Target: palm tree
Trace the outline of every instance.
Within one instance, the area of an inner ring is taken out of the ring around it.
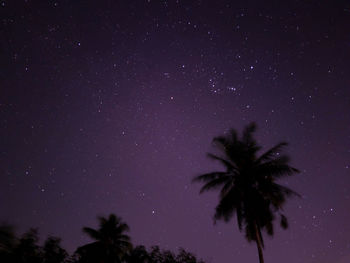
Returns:
[[[132,249],[132,245],[130,242],[130,237],[124,233],[129,231],[129,227],[126,223],[122,222],[122,219],[111,213],[108,218],[99,217],[99,228],[96,230],[92,228],[86,227],[83,228],[83,231],[96,241],[92,243],[88,244],[77,249],[77,253],[81,258],[81,262],[89,262],[118,263],[122,262],[125,255]]]
[[[201,188],[200,193],[210,190],[220,189],[219,202],[215,210],[214,221],[223,220],[227,222],[236,214],[238,225],[240,232],[244,229],[246,237],[249,242],[255,241],[257,245],[260,263],[264,263],[263,254],[264,243],[262,235],[262,230],[266,231],[268,235],[273,235],[273,223],[276,214],[279,215],[281,227],[285,229],[289,226],[286,216],[281,213],[287,198],[298,194],[292,190],[275,182],[281,178],[292,175],[300,171],[289,165],[289,156],[280,154],[287,143],[283,142],[278,144],[259,156],[258,153],[261,148],[253,137],[256,127],[254,122],[245,127],[241,137],[239,137],[237,132],[233,129],[227,135],[214,138],[213,141],[220,151],[222,155],[216,155],[209,153],[209,157],[222,163],[225,167],[226,171],[219,171],[203,174],[195,177],[192,181],[205,183]]]

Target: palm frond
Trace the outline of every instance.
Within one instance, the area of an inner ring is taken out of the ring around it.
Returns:
[[[254,223],[247,223],[245,226],[245,233],[246,239],[249,241],[247,242],[256,241],[256,233],[255,228],[253,224]],[[262,245],[263,247],[263,243],[262,241]]]
[[[255,172],[261,176],[266,176],[271,177],[276,179],[281,178],[286,176],[290,176],[296,173],[299,173],[299,170],[289,165],[288,164],[289,158],[286,156],[282,156],[278,158],[277,159],[266,162],[257,166],[257,171]]]
[[[109,221],[107,222],[113,225],[118,225],[120,223],[121,219],[121,218],[118,217],[114,214],[110,214],[107,221]]]
[[[256,141],[253,138],[252,134],[256,131],[256,123],[253,122],[251,123],[245,127],[243,133],[242,137],[242,141],[247,144],[253,143]]]
[[[84,227],[83,230],[83,232],[87,234],[92,238],[96,240],[100,240],[101,236],[100,232],[94,229],[88,227]]]
[[[130,231],[130,230],[129,226],[125,223],[120,223],[118,226],[118,231],[121,233]]]
[[[282,149],[288,145],[289,144],[285,142],[281,142],[267,151],[263,154],[257,159],[256,163],[258,163],[258,164],[262,162],[271,160],[271,158],[275,156],[278,153],[282,151]]]
[[[216,207],[216,211],[214,216],[215,220],[219,220],[222,219],[227,222],[231,219],[232,216],[240,205],[241,200],[239,198],[238,192],[234,190],[230,190],[224,197],[220,199],[219,203]]]
[[[220,198],[222,198],[227,195],[234,185],[234,180],[235,182],[234,178],[230,178],[224,185],[220,192]]]
[[[230,138],[228,138],[224,136],[217,136],[219,137],[215,137],[212,142],[213,142],[214,145],[224,150],[224,148],[225,150],[227,146],[228,147],[231,143],[229,139]]]
[[[288,221],[285,215],[281,214],[280,217],[280,224],[283,229],[287,229],[289,224],[288,225]]]
[[[238,132],[234,129],[230,129],[231,142],[234,144],[238,141]]]
[[[240,231],[242,230],[243,222],[243,216],[242,209],[239,203],[238,203],[236,207],[236,214],[238,226]]]
[[[208,182],[201,188],[200,193],[200,194],[206,191],[212,190],[220,187],[224,184],[229,180],[229,177],[227,176],[222,176]]]
[[[266,226],[265,224],[266,232],[269,234],[267,235],[273,236],[274,232],[274,228],[272,222],[273,221],[267,221]]]
[[[287,187],[281,185],[273,182],[272,181],[268,181],[266,182],[261,182],[259,185],[259,191],[262,196],[267,200],[269,201],[271,206],[273,207],[275,211],[281,210],[287,198],[287,197],[296,196],[300,197],[300,195],[296,192]]]
[[[98,217],[99,225],[101,228],[108,223],[108,220],[105,218],[101,216]]]
[[[228,170],[234,170],[235,167],[234,166],[230,161],[226,160],[223,158],[213,154],[209,153],[208,152],[207,156],[212,159],[215,160],[217,160],[221,162],[227,169]]]
[[[278,192],[282,193],[287,196],[289,197],[292,196],[301,197],[301,195],[296,192],[288,187],[275,183],[272,184],[275,189],[276,192]]]
[[[197,176],[192,179],[192,182],[202,182],[200,181],[206,182],[214,180],[220,177],[228,175],[227,174],[227,172],[211,172],[213,173],[208,173]]]

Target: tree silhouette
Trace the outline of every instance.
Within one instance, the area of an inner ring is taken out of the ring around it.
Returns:
[[[160,263],[205,263],[201,260],[197,260],[197,259],[193,254],[186,251],[182,248],[179,249],[179,253],[177,255],[174,253],[168,250],[162,250],[157,246],[153,246],[148,254],[148,261],[136,261],[134,262],[139,262]]]
[[[126,255],[131,249],[132,247],[129,236],[124,233],[130,230],[129,229],[128,225],[120,220],[122,219],[113,214],[112,214],[107,218],[99,217],[99,226],[98,230],[93,229],[88,227],[84,227],[83,231],[96,241],[92,243],[88,244],[77,249],[77,253],[80,257],[80,262],[85,263],[92,262],[96,263],[100,262],[107,263],[117,263],[121,262]]]
[[[0,227],[0,262],[13,262],[13,252],[17,244],[17,240],[13,226],[8,224],[2,224]]]
[[[153,263],[177,263],[175,259],[175,254],[168,250],[161,251],[159,247],[158,246],[154,246],[151,248],[150,257],[150,261]]]
[[[127,263],[150,263],[150,256],[147,251],[145,247],[143,246],[136,246],[130,253],[128,257]]]
[[[40,263],[43,261],[42,258],[42,252],[40,247],[38,244],[39,239],[38,236],[38,230],[33,228],[31,228],[28,232],[24,233],[20,239],[18,244],[14,250],[14,254],[15,262],[20,263]]]
[[[245,127],[240,139],[236,130],[232,129],[227,135],[214,138],[213,141],[220,151],[222,155],[207,154],[210,158],[218,161],[224,165],[226,171],[220,171],[203,174],[195,177],[192,181],[204,183],[200,191],[200,193],[210,190],[215,190],[220,189],[219,202],[215,210],[214,220],[223,220],[227,223],[236,213],[239,230],[244,229],[246,237],[248,241],[255,241],[257,245],[260,263],[264,262],[263,256],[264,240],[263,242],[262,230],[266,231],[268,235],[273,235],[273,222],[275,218],[275,214],[279,214],[281,227],[285,229],[288,227],[288,222],[286,217],[281,212],[287,198],[298,194],[286,187],[276,183],[277,180],[286,176],[290,176],[299,171],[289,165],[289,156],[280,154],[287,143],[283,142],[278,144],[259,156],[258,153],[261,148],[253,137],[256,127],[254,122]]]
[[[133,248],[130,242],[130,238],[124,233],[130,228],[121,219],[112,214],[107,218],[99,217],[100,225],[97,230],[85,227],[83,231],[91,236],[96,241],[78,248],[74,254],[69,256],[65,249],[61,247],[61,239],[57,237],[49,236],[42,246],[38,245],[38,231],[35,229],[31,229],[22,235],[21,238],[17,238],[13,226],[8,224],[4,224],[0,225],[0,263],[121,263],[119,262],[128,263],[205,263],[201,260],[197,261],[196,257],[191,253],[180,248],[178,255],[169,250],[161,250],[158,246],[154,246],[148,251],[144,246],[140,245]]]
[[[180,263],[205,263],[202,261],[197,261],[196,256],[191,253],[186,251],[182,248],[179,249],[179,253],[176,257],[176,261]]]
[[[46,263],[60,263],[65,262],[66,258],[68,257],[68,253],[62,248],[60,244],[61,240],[60,238],[49,236],[46,240],[43,247],[43,262]]]

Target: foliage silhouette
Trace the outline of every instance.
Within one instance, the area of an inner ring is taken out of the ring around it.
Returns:
[[[183,262],[188,263],[205,263],[201,260],[197,261],[196,256],[191,253],[186,251],[182,248],[179,249],[179,253],[176,257],[176,261],[179,263]]]
[[[204,174],[194,177],[193,182],[203,182],[200,193],[211,190],[216,190],[220,189],[219,200],[214,217],[214,223],[217,220],[223,220],[227,222],[236,214],[238,225],[240,232],[244,229],[246,237],[249,242],[255,241],[257,245],[260,263],[264,263],[263,253],[264,243],[262,231],[266,231],[268,235],[273,235],[273,222],[275,218],[275,214],[279,214],[281,227],[285,229],[289,226],[286,216],[281,212],[287,198],[291,196],[299,196],[296,192],[275,182],[279,179],[300,172],[289,165],[289,156],[280,154],[288,143],[281,142],[258,157],[258,153],[261,148],[253,137],[253,134],[256,130],[256,124],[252,123],[246,126],[241,137],[239,137],[237,131],[233,129],[227,135],[223,136],[215,137],[213,141],[220,151],[222,155],[207,154],[212,159],[218,161],[225,167],[225,171],[218,171]]]
[[[49,236],[46,240],[43,247],[43,262],[46,263],[58,263],[65,262],[65,261],[68,257],[68,253],[62,248],[60,244],[61,240],[60,238]]]
[[[56,237],[48,237],[44,244],[42,248],[38,243],[39,239],[37,229],[32,228],[24,234],[19,238],[15,235],[14,227],[12,225],[4,224],[0,226],[0,262],[9,263],[68,263],[68,254],[60,245],[60,239]]]
[[[8,224],[4,224],[0,226],[0,262],[12,262],[14,261],[13,256],[13,252],[17,244],[17,240],[13,226]]]
[[[31,229],[19,238],[15,235],[14,227],[7,224],[0,225],[0,263],[84,263],[88,262],[99,263],[121,262],[126,263],[205,263],[202,261],[198,261],[194,255],[181,248],[177,255],[168,250],[162,250],[157,246],[151,248],[149,253],[144,246],[137,246],[133,249],[130,242],[130,238],[123,233],[129,230],[128,225],[121,221],[121,219],[112,214],[107,219],[100,216],[100,226],[98,230],[90,228],[83,228],[85,233],[86,232],[97,241],[78,248],[76,252],[71,256],[60,246],[61,238],[49,236],[41,247],[38,243],[38,233],[36,229]]]
[[[33,228],[30,229],[30,230],[23,234],[14,250],[14,256],[15,262],[22,263],[41,263],[42,261],[42,254],[40,246],[38,244],[39,239],[38,236],[38,230]]]
[[[162,250],[157,246],[153,246],[149,252],[142,246],[136,246],[130,254],[129,260],[126,262],[131,263],[205,263],[202,261],[197,259],[194,255],[188,252],[181,248],[180,247],[178,255],[168,250]]]
[[[80,257],[80,262],[90,262],[117,263],[122,262],[127,253],[132,249],[132,245],[130,241],[130,237],[124,233],[129,231],[129,227],[126,223],[122,222],[122,219],[111,213],[108,218],[99,217],[99,228],[96,230],[88,227],[84,227],[83,231],[96,241],[92,243],[88,244],[77,249],[77,253]]]
[[[135,246],[137,247],[133,248],[128,257],[128,263],[147,263],[151,262],[151,258],[146,249],[144,246]]]

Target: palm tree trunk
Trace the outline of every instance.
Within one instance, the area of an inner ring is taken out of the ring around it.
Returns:
[[[254,223],[256,239],[257,249],[258,247],[259,261],[260,263],[264,263],[263,252],[263,247],[261,238],[259,229],[258,228],[257,223]]]

